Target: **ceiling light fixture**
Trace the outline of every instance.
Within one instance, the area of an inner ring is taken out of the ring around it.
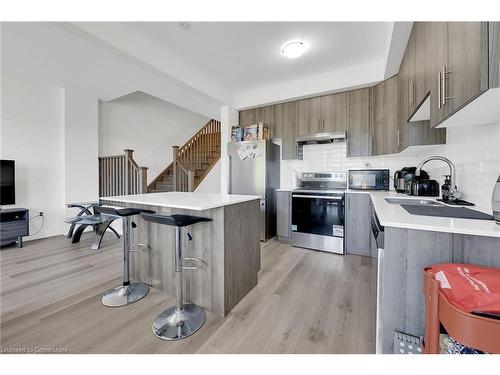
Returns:
[[[182,29],[187,30],[191,28],[191,23],[189,22],[177,22],[178,27],[180,27]]]
[[[299,57],[305,52],[306,48],[305,44],[303,42],[293,41],[295,42],[290,42],[283,46],[281,50],[282,55],[283,55],[289,58],[297,58]]]

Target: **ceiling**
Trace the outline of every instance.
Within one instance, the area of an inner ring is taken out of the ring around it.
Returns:
[[[386,59],[392,32],[392,22],[193,22],[188,30],[183,29],[175,22],[131,22],[120,24],[131,28],[191,68],[206,76],[223,87],[235,91],[242,91],[263,87],[369,62]],[[291,40],[300,40],[307,44],[308,49],[304,55],[297,59],[289,59],[282,56],[280,52],[282,45]]]

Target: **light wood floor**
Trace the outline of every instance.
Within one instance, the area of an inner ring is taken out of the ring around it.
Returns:
[[[151,332],[151,324],[157,314],[174,303],[174,298],[153,289],[146,298],[130,306],[119,308],[105,308],[100,301],[102,292],[121,283],[122,261],[120,242],[109,235],[100,252],[89,250],[91,236],[83,237],[81,243],[73,245],[63,236],[28,242],[23,249],[4,248],[0,251],[1,273],[0,297],[1,321],[0,343],[5,348],[28,347],[60,348],[71,353],[374,353],[375,335],[376,263],[369,258],[350,255],[342,256],[296,248],[271,240],[262,246],[262,268],[259,275],[259,284],[234,309],[225,319],[209,313],[202,329],[190,338],[176,342],[164,342],[155,338]]]

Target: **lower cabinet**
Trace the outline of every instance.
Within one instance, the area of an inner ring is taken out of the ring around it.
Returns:
[[[373,256],[371,249],[371,204],[370,195],[367,193],[346,193],[345,197],[346,201],[345,205],[346,209],[345,216],[345,239],[346,253],[365,256]]]
[[[292,238],[292,231],[291,227],[292,215],[291,207],[292,201],[292,191],[276,191],[277,220],[277,234],[278,240],[286,242],[291,242]]]

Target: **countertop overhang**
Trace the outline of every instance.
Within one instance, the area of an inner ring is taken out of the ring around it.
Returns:
[[[213,193],[178,192],[162,192],[158,193],[154,193],[131,195],[101,197],[100,202],[116,203],[135,204],[173,208],[200,211],[212,209],[254,200],[260,200],[261,196],[251,195],[221,194]]]

